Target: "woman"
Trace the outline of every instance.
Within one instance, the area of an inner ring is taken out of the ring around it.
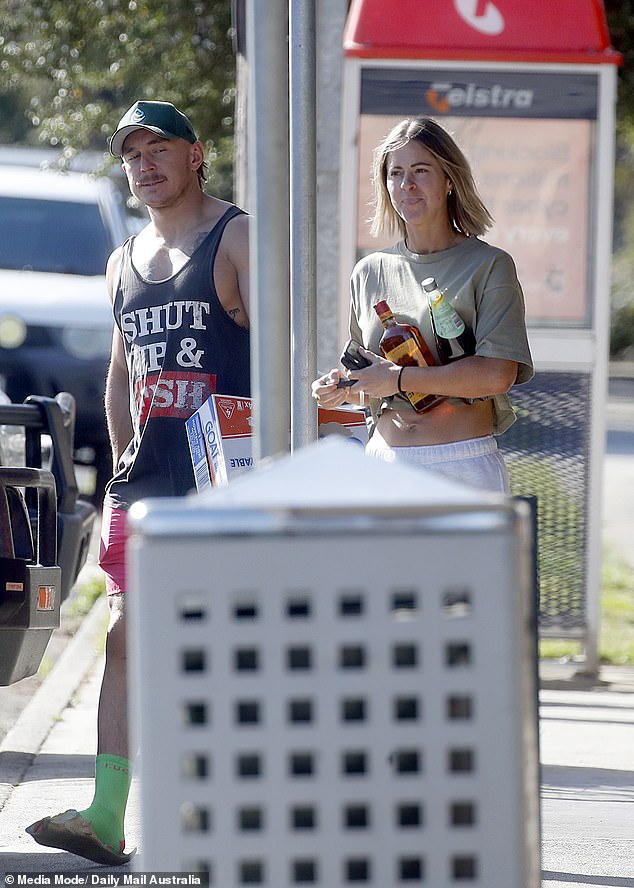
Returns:
[[[312,383],[313,398],[323,407],[337,407],[347,401],[357,405],[368,395],[375,425],[366,452],[387,461],[404,461],[438,471],[472,485],[495,491],[508,492],[507,474],[494,437],[507,429],[515,419],[507,394],[511,386],[529,381],[534,374],[526,333],[523,295],[511,256],[479,239],[493,222],[477,192],[468,161],[449,134],[431,118],[415,118],[398,123],[376,150],[374,160],[375,211],[371,233],[398,230],[402,238],[392,247],[370,254],[357,263],[351,277],[350,336],[364,346],[363,355],[371,360],[369,368],[345,374],[356,383],[348,388],[337,387],[344,373],[336,368]],[[372,306],[380,300],[386,300],[398,320],[417,326],[435,355],[428,303],[421,282],[431,275],[475,336],[475,354],[446,365],[402,368],[378,355],[383,326]],[[403,393],[407,391],[432,393],[446,397],[439,405],[423,413],[416,413]]]

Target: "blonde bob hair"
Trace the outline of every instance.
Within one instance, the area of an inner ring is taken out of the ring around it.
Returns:
[[[371,232],[374,237],[385,231],[392,236],[397,230],[402,237],[406,237],[406,224],[394,208],[387,187],[387,168],[389,154],[414,140],[419,142],[432,154],[439,164],[443,173],[451,183],[451,189],[447,197],[447,209],[450,222],[456,231],[468,236],[482,236],[494,221],[478,193],[469,163],[461,150],[449,134],[431,118],[425,117],[405,118],[394,127],[374,151],[373,172],[374,196],[374,213],[371,223]]]

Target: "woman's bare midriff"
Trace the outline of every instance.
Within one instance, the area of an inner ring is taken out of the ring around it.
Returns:
[[[379,434],[386,444],[393,447],[408,446],[438,445],[490,435],[493,430],[493,404],[491,400],[479,401],[469,404],[459,401],[447,400],[431,410],[420,414],[406,408],[401,410],[397,405],[383,411],[378,420],[375,434]]]

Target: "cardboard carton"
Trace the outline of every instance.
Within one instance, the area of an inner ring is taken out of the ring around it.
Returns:
[[[226,485],[233,476],[253,466],[252,448],[251,399],[214,394],[185,422],[197,489],[200,492],[212,486]],[[368,435],[364,414],[358,410],[341,408],[332,410],[319,407],[318,411],[319,437],[337,433],[363,446],[367,443]]]

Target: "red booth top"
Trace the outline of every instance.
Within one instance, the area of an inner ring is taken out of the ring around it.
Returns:
[[[357,0],[352,0],[344,34],[344,49],[347,56],[375,58],[429,59],[471,61],[515,61],[567,63],[603,63],[620,64],[622,56],[611,47],[603,3],[598,0],[483,0]]]

